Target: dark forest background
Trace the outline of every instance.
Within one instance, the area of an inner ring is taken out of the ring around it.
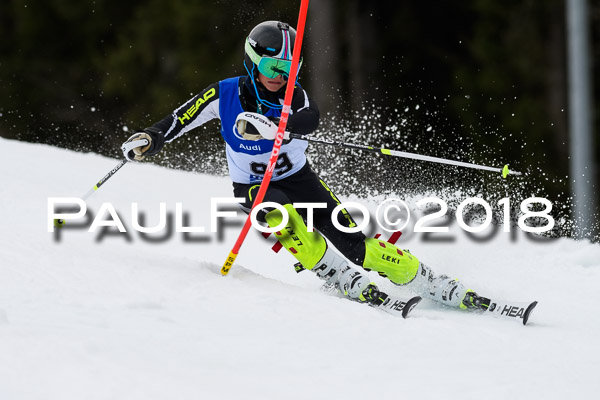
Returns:
[[[483,196],[490,202],[510,195],[518,201],[533,195],[547,197],[555,203],[558,216],[568,218],[570,209],[565,0],[506,0],[406,1],[312,0],[309,6],[300,82],[319,103],[323,118],[317,135],[501,167],[505,162],[528,176],[505,181],[493,174],[382,157],[358,152],[311,146],[308,154],[316,167],[341,194],[389,193],[410,194],[431,192]],[[3,0],[0,5],[0,136],[120,157],[120,145],[133,131],[152,124],[210,83],[242,73],[243,41],[253,26],[264,20],[277,19],[297,25],[299,1],[85,0]],[[224,152],[216,123],[211,123],[177,142],[152,161],[164,166],[225,175]],[[596,165],[599,159],[600,55],[600,1],[589,1],[594,76]],[[599,178],[596,173],[590,180],[597,192]],[[563,225],[561,234],[569,234],[569,225]]]

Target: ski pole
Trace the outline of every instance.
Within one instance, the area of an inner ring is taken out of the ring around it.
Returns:
[[[470,163],[428,156],[412,153],[382,148],[378,148],[370,146],[358,144],[347,143],[318,138],[294,133],[290,133],[288,137],[295,139],[304,140],[310,142],[336,146],[344,148],[349,148],[370,151],[392,156],[426,161],[444,164],[484,170],[496,172],[500,172],[505,179],[509,174],[516,175],[522,175],[522,172],[512,171],[508,169],[508,164],[501,168],[492,167]]]
[[[285,93],[284,102],[276,136],[266,171],[253,204],[252,208],[261,203],[268,187],[278,158],[283,140],[291,105],[294,88],[294,82],[296,82],[299,61],[309,0],[301,0],[300,10],[294,47],[292,57],[292,64],[289,72],[288,83]],[[235,260],[251,226],[251,213],[249,213],[243,228],[234,246],[230,252],[221,270],[222,275],[227,275]]]
[[[130,160],[127,159],[123,159],[107,174],[101,179],[97,182],[95,186],[90,189],[82,198],[82,200],[86,200],[88,198],[93,194],[109,179],[120,169]]]
[[[88,198],[93,194],[130,160],[124,158],[109,172],[103,177],[87,192],[80,198],[85,201]],[[141,139],[130,143],[136,146],[143,146],[148,144],[148,139]],[[54,219],[54,226],[61,229],[65,222],[63,219]]]
[[[81,197],[82,200],[86,200],[88,198],[93,194],[109,179],[120,169],[128,162],[128,159],[123,159],[107,174],[102,178],[87,192]],[[61,219],[54,219],[54,226],[57,228],[62,228],[65,224],[65,220]]]

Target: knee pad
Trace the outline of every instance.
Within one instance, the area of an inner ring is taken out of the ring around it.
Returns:
[[[401,250],[394,245],[377,239],[370,238],[365,240],[365,257],[363,262],[363,266],[367,271],[372,270],[378,272],[381,276],[386,277],[396,284],[403,285],[413,280],[417,274],[419,267],[419,261],[416,257],[409,253]]]

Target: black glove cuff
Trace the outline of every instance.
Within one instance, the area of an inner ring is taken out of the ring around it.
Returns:
[[[165,141],[164,136],[161,130],[155,127],[149,127],[145,129],[144,128],[144,132],[148,134],[152,138],[152,142],[150,148],[145,152],[145,156],[146,155],[152,156],[158,153],[164,146]]]

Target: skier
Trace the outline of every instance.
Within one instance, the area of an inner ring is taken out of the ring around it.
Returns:
[[[381,240],[366,237],[362,232],[345,233],[337,229],[331,221],[332,210],[341,203],[331,189],[311,168],[306,158],[307,141],[292,140],[284,142],[264,201],[281,204],[290,216],[286,228],[277,232],[277,239],[299,262],[302,268],[312,271],[325,282],[325,287],[338,290],[343,295],[353,300],[374,305],[380,305],[387,297],[368,277],[349,263],[361,266],[367,271],[375,271],[397,285],[405,285],[421,296],[435,300],[444,304],[465,309],[486,309],[490,301],[463,287],[458,280],[436,274],[413,255]],[[274,136],[265,138],[250,124],[245,121],[236,125],[236,120],[242,112],[253,112],[275,120],[280,117],[291,61],[296,32],[287,24],[275,21],[266,21],[253,28],[246,39],[243,65],[247,74],[213,83],[154,125],[132,135],[122,146],[126,159],[139,161],[156,154],[169,142],[215,118],[221,119],[221,133],[226,143],[226,154],[235,197],[244,197],[243,210],[249,212],[265,172],[273,145]],[[316,130],[319,122],[319,110],[315,102],[296,81],[294,90],[287,130],[304,136]],[[297,210],[291,205],[296,202],[313,202],[326,203],[328,208],[314,209],[313,220],[316,231],[308,232],[305,222],[306,214],[304,209]],[[282,212],[275,208],[264,210],[258,214],[258,220],[272,227],[280,225],[283,219]],[[357,226],[352,217],[345,209],[338,214],[338,223],[349,228]],[[139,139],[149,140],[147,145],[139,146]],[[337,253],[330,245],[331,243],[343,256]]]

